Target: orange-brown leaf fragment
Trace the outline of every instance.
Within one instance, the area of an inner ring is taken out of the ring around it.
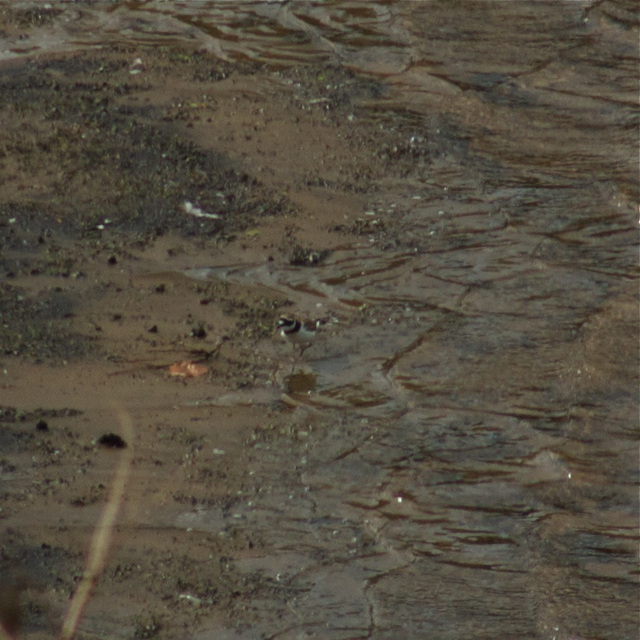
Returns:
[[[208,372],[208,368],[203,365],[197,364],[187,360],[175,363],[169,366],[169,375],[174,376],[188,378],[200,377]]]

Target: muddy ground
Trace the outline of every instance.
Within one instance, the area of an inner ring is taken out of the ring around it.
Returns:
[[[637,13],[610,2],[562,4],[482,3],[462,12],[456,3],[362,3],[256,3],[228,14],[223,3],[202,20],[196,3],[169,3],[156,13],[154,3],[83,4],[28,10],[6,2],[0,9],[0,40],[6,44],[0,79],[0,621],[20,639],[56,637],[86,565],[89,545],[123,460],[129,475],[104,566],[80,621],[78,638],[238,639],[291,638],[533,638],[561,640],[632,638],[637,625],[637,213]],[[313,347],[299,357],[274,332],[281,313],[325,319]],[[188,378],[170,375],[184,361],[203,376]],[[223,62],[197,46],[229,56],[245,62]],[[164,45],[177,32],[190,45]]]
[[[260,552],[261,541],[233,526],[233,505],[248,490],[247,461],[256,443],[287,431],[287,417],[278,397],[276,374],[291,355],[283,346],[257,352],[255,344],[274,339],[275,320],[292,302],[258,287],[191,280],[180,274],[186,268],[247,260],[314,265],[333,249],[364,233],[394,247],[400,242],[393,220],[372,222],[361,215],[374,181],[428,160],[419,149],[407,147],[402,125],[346,127],[361,105],[384,90],[378,85],[329,67],[274,71],[252,64],[231,64],[188,48],[152,47],[147,49],[122,47],[9,63],[0,70],[0,234],[2,281],[0,288],[0,421],[2,614],[7,628],[20,629],[20,638],[44,638],[60,627],[68,602],[82,574],[90,537],[100,515],[120,452],[100,442],[104,434],[123,434],[121,410],[133,421],[133,461],[123,509],[106,565],[83,618],[79,637],[183,637],[204,617],[233,627],[248,622],[254,594],[286,588],[258,574],[250,579],[234,570],[234,559]],[[215,399],[257,384],[276,389],[271,409],[250,404],[228,408]],[[174,524],[186,510],[215,508],[223,514],[219,530],[185,532]],[[187,359],[208,367],[207,375],[187,380],[168,375],[170,364]],[[197,217],[184,211],[185,200],[217,217]]]

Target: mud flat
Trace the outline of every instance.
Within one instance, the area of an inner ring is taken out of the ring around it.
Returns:
[[[23,639],[49,638],[59,627],[84,570],[90,539],[104,508],[123,449],[131,455],[128,481],[106,562],[80,623],[78,638],[377,638],[633,638],[637,595],[637,170],[628,67],[633,59],[627,10],[593,9],[566,8],[547,31],[531,15],[512,43],[523,55],[498,74],[446,55],[440,73],[418,83],[420,66],[395,75],[357,74],[330,60],[297,65],[225,60],[189,44],[122,44],[4,61],[0,70],[0,618]],[[324,321],[314,345],[300,358],[274,332],[279,315],[306,316]],[[419,32],[422,8],[409,2],[403,15],[407,32],[385,46],[411,46],[416,60],[438,61]],[[58,11],[5,13],[5,38],[55,23]],[[559,43],[555,29],[570,36],[549,62],[547,37]],[[597,32],[605,46],[595,51],[588,30]],[[489,32],[478,30],[473,43],[492,42]]]

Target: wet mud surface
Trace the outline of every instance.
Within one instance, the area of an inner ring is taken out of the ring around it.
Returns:
[[[105,565],[80,622],[78,638],[464,638],[616,639],[636,637],[638,452],[637,123],[631,66],[637,63],[637,20],[623,4],[566,8],[543,29],[535,11],[491,58],[450,60],[448,43],[466,35],[437,2],[429,17],[443,40],[423,38],[424,7],[410,2],[387,30],[387,58],[353,49],[349,64],[305,59],[305,65],[270,64],[256,54],[235,61],[189,43],[130,43],[4,60],[0,71],[0,621],[20,638],[49,638],[60,628],[124,450],[131,455],[128,482]],[[345,37],[327,16],[287,5],[277,16],[282,29],[307,24],[300,51],[330,43],[345,61]],[[3,38],[17,42],[59,23],[66,13],[55,6],[47,11],[3,9]],[[274,330],[281,314],[322,320],[315,343],[300,357]],[[496,12],[473,37],[488,51],[501,16]],[[171,376],[170,366],[185,361],[203,367],[198,377]],[[433,74],[400,65],[403,46]],[[385,16],[363,12],[361,39],[379,37],[365,26]],[[359,73],[393,60],[397,67],[384,74]],[[90,10],[72,20],[96,20]]]

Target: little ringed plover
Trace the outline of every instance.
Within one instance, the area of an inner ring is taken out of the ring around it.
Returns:
[[[301,355],[308,348],[315,337],[321,321],[317,320],[314,324],[304,323],[296,319],[284,317],[280,317],[278,324],[278,328],[280,335],[293,345],[299,345],[301,348]]]

